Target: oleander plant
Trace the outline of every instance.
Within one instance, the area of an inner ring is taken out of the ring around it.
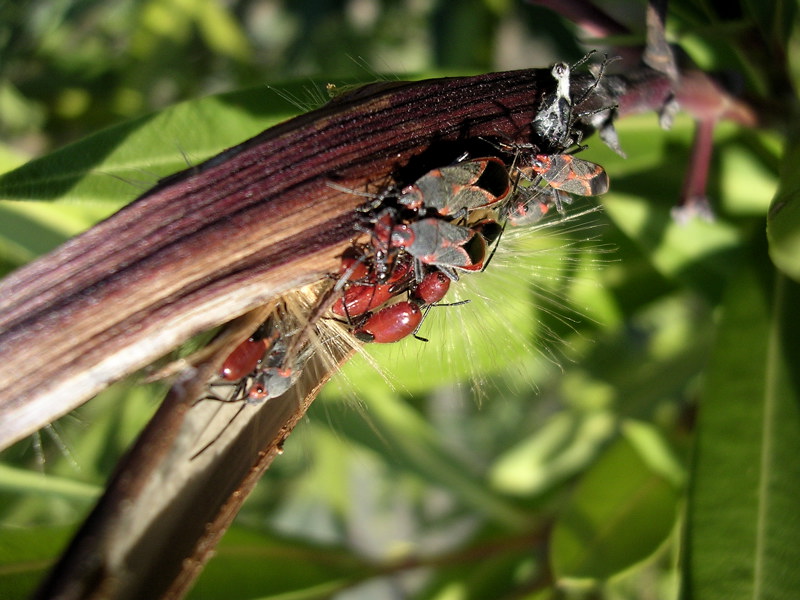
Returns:
[[[797,505],[800,498],[800,174],[797,118],[800,80],[800,22],[797,5],[769,0],[734,4],[673,0],[666,8],[666,37],[675,58],[677,102],[648,103],[648,86],[621,97],[612,136],[581,132],[550,155],[497,139],[482,140],[496,157],[456,156],[450,173],[479,169],[465,187],[490,199],[483,205],[446,205],[458,216],[501,204],[490,222],[524,221],[501,197],[531,198],[531,187],[567,188],[521,208],[542,213],[492,238],[472,270],[442,278],[436,262],[406,240],[402,293],[417,294],[428,276],[454,285],[447,296],[404,301],[422,324],[399,342],[366,344],[328,382],[244,504],[187,598],[632,599],[791,599],[800,587]],[[587,78],[630,74],[655,49],[642,2],[331,0],[114,0],[95,2],[33,0],[0,5],[0,275],[6,277],[115,213],[167,178],[295,116],[358,94],[357,86],[565,65]],[[169,386],[142,370],[108,386],[98,396],[0,453],[0,598],[32,595],[97,502],[116,467],[158,408]],[[404,185],[350,190],[372,228],[391,199],[394,219],[419,237],[438,234],[458,221],[426,223],[432,205],[417,175]],[[376,234],[367,228],[368,293],[400,294],[385,262],[374,259]],[[341,329],[375,336],[342,299],[337,318]],[[159,365],[193,354],[213,337],[211,331],[188,340]],[[496,162],[504,173],[502,195],[476,182]],[[341,289],[360,284],[355,265],[334,273]],[[7,398],[44,384],[28,375],[12,383]],[[572,184],[558,177],[537,155],[568,165]],[[472,240],[485,221],[471,216],[460,229]],[[415,211],[411,224],[396,215],[410,207]],[[253,387],[240,387],[235,400],[244,402]],[[36,330],[44,345],[56,331]]]

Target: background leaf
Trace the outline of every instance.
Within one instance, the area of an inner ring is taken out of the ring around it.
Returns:
[[[470,299],[470,304],[433,310],[422,327],[430,342],[367,348],[323,393],[252,496],[195,589],[192,597],[483,598],[677,598],[683,577],[685,598],[792,597],[796,580],[797,421],[797,264],[797,145],[783,120],[772,130],[747,131],[725,122],[717,128],[708,191],[717,219],[678,225],[671,218],[690,156],[694,124],[680,115],[671,131],[662,131],[654,114],[619,121],[623,160],[592,137],[581,156],[605,166],[612,190],[600,200],[576,200],[568,220],[555,219],[544,227],[504,233],[504,243],[486,273],[463,279],[447,299]],[[33,1],[0,4],[0,239],[0,274],[30,261],[123,206],[167,174],[186,168],[280,121],[326,102],[325,84],[367,82],[384,77],[416,78],[540,66],[584,56],[573,26],[547,9],[511,1],[409,2],[393,0],[262,3],[245,0],[116,0],[102,3]],[[116,461],[152,413],[162,392],[157,387],[120,384],[33,438],[0,455],[0,597],[27,595],[89,509]],[[670,1],[669,36],[703,69],[733,73],[760,115],[782,120],[796,107],[798,30],[795,4],[776,1],[711,6],[688,0]],[[642,39],[643,3],[622,2],[612,13]],[[769,255],[785,278],[764,260],[762,233],[772,197]]]
[[[783,163],[781,187],[774,199],[770,208],[767,231],[769,239],[769,246],[770,256],[777,267],[787,275],[796,281],[800,281],[800,178],[796,166],[800,160],[800,147],[794,135],[788,143],[787,150]]]
[[[575,492],[575,497],[557,521],[553,533],[552,568],[559,579],[606,579],[651,555],[664,540],[673,527],[679,491],[664,475],[655,470],[642,458],[633,444],[625,438],[620,438],[605,451],[594,466],[586,472]]]
[[[685,598],[791,598],[800,583],[797,571],[790,566],[800,558],[796,541],[800,528],[800,521],[791,515],[800,491],[800,394],[796,373],[800,358],[798,323],[795,314],[800,296],[800,286],[771,269],[763,254],[755,256],[732,283],[726,295],[724,311],[700,411],[687,525],[687,569]]]

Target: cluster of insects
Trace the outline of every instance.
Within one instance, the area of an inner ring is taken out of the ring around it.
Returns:
[[[570,96],[570,66],[562,62],[552,66],[553,90],[545,93],[531,124],[530,143],[489,142],[480,154],[464,152],[445,163],[403,180],[399,176],[373,193],[359,210],[362,220],[360,241],[343,253],[339,273],[330,276],[335,282],[314,319],[337,319],[360,343],[393,343],[410,336],[427,341],[417,334],[425,317],[434,306],[452,306],[442,303],[449,289],[462,274],[482,271],[487,267],[505,226],[529,226],[572,201],[572,196],[594,196],[606,193],[609,183],[603,167],[575,156],[581,140],[576,107],[585,97],[573,102]],[[285,392],[300,372],[308,354],[297,351],[298,343],[269,320],[227,357],[220,374],[222,384],[234,388],[227,399],[260,402]]]

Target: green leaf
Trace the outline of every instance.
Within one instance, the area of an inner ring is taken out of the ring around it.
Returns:
[[[405,402],[403,398],[382,389],[377,388],[370,391],[368,423],[363,419],[346,419],[337,414],[338,409],[352,412],[353,408],[343,408],[341,401],[336,407],[330,402],[326,403],[325,411],[336,424],[337,433],[381,454],[387,462],[412,473],[436,486],[445,488],[465,505],[503,525],[519,528],[526,525],[531,517],[501,495],[486,487],[476,466],[466,461],[448,448],[436,428]]]
[[[215,557],[206,568],[188,598],[218,599],[241,598],[291,598],[295,600],[306,600],[327,598],[344,588],[352,586],[372,574],[374,567],[345,548],[331,545],[315,544],[302,540],[244,529],[240,526],[234,526],[226,534],[215,552]]]
[[[555,415],[535,433],[499,457],[493,466],[491,476],[495,488],[514,495],[538,495],[579,472],[594,458],[601,444],[605,444],[614,432],[615,420],[612,414],[606,411],[592,411],[582,412],[564,411]]]
[[[185,102],[156,113],[113,126],[24,165],[0,177],[0,198],[14,200],[62,200],[74,202],[109,204],[117,208],[154,184],[161,177],[185,168],[255,135],[264,129],[297,113],[298,109],[285,100],[309,93],[306,85],[284,86],[280,94],[264,87],[213,96]]]
[[[420,600],[454,600],[458,599],[481,600],[496,600],[500,598],[519,598],[521,590],[528,590],[538,579],[543,569],[541,562],[536,558],[534,549],[535,539],[534,534],[529,534],[527,539],[522,536],[502,538],[484,534],[476,539],[462,551],[439,559],[443,565],[435,571],[426,588],[415,599]]]
[[[593,158],[605,167],[611,178],[611,191],[601,198],[606,212],[621,231],[637,244],[665,278],[689,286],[711,298],[716,298],[736,261],[736,252],[742,241],[739,227],[723,218],[727,212],[735,216],[764,214],[776,187],[775,175],[768,162],[779,153],[775,136],[761,134],[753,139],[741,135],[739,130],[729,124],[720,124],[715,131],[715,142],[718,148],[712,168],[708,193],[712,206],[720,218],[711,223],[695,217],[686,223],[677,223],[672,216],[672,209],[680,202],[681,182],[691,160],[689,151],[693,130],[689,118],[679,117],[669,132],[653,131],[653,115],[642,115],[621,121],[619,129],[622,146],[631,158],[624,161],[602,148],[592,148]],[[762,154],[770,155],[765,165]]]
[[[553,533],[551,552],[551,562],[554,574],[559,579],[606,579],[651,555],[665,540],[674,526],[679,490],[664,473],[664,469],[650,466],[658,462],[652,458],[656,453],[649,449],[644,456],[638,448],[643,438],[640,431],[631,440],[623,436],[610,446],[596,463],[585,475],[575,490],[573,500],[557,521]]]
[[[782,46],[784,45],[792,30],[792,26],[796,23],[797,3],[789,1],[769,0],[744,0],[742,4],[746,11],[760,29],[765,38]]]
[[[800,281],[800,171],[797,167],[800,156],[800,142],[797,135],[788,137],[780,188],[774,199],[770,208],[767,229],[770,256],[775,264],[781,270],[796,281]]]
[[[40,527],[18,528],[3,527],[0,532],[0,598],[25,598],[31,595],[50,566],[58,551],[65,546],[69,538],[75,532],[73,527]]]
[[[101,489],[97,486],[83,483],[74,479],[58,477],[41,473],[36,473],[29,470],[16,468],[0,464],[0,491],[5,492],[23,493],[45,497],[52,497],[60,499],[72,499],[87,503],[96,499],[101,494]]]
[[[800,300],[800,286],[772,270],[765,256],[744,265],[727,292],[725,309],[700,408],[686,534],[684,597],[706,600],[769,599],[795,598],[800,587],[800,544],[800,520],[797,509],[800,496],[800,382],[797,375],[800,362],[800,320],[796,317]]]

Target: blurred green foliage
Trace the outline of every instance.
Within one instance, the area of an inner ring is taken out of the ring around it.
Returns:
[[[592,139],[585,157],[604,164],[613,184],[598,213],[587,200],[576,204],[570,218],[531,231],[511,232],[487,273],[465,278],[457,293],[471,304],[432,312],[423,333],[433,341],[369,349],[391,383],[359,357],[325,391],[249,501],[192,594],[198,598],[483,598],[791,598],[797,588],[797,502],[800,477],[798,367],[797,202],[797,137],[720,125],[709,186],[717,220],[676,224],[671,217],[690,155],[693,123],[681,116],[671,131],[661,131],[653,114],[618,123],[625,161]],[[43,160],[0,178],[0,257],[3,273],[37,257],[127,203],[161,176],[220,151],[299,111],[286,97],[312,108],[324,101],[324,84],[414,73],[414,77],[537,66],[582,56],[572,27],[546,11],[508,0],[406,1],[32,0],[0,5],[0,173],[45,153]],[[153,412],[159,387],[118,384],[59,423],[36,438],[5,451],[0,472],[0,597],[13,599],[29,592],[91,506],[114,464]],[[764,117],[789,116],[796,106],[798,25],[794,5],[775,1],[731,3],[684,1],[671,3],[670,34],[702,68],[732,70]],[[605,7],[640,33],[643,3],[621,2]],[[765,238],[768,208],[779,189],[770,217],[771,248]]]

